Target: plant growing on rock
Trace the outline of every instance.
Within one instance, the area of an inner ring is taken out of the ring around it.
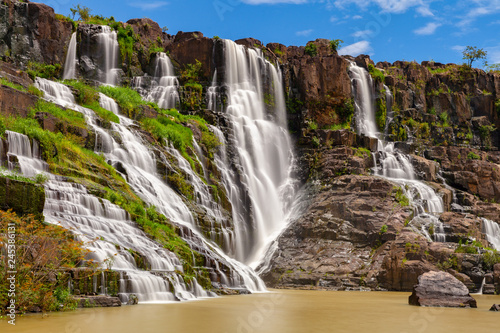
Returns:
[[[472,67],[473,62],[477,60],[486,59],[487,53],[488,52],[479,47],[479,49],[475,46],[467,46],[465,50],[462,52],[463,56],[463,60],[466,61],[466,65],[470,70]]]
[[[307,44],[304,51],[305,53],[306,54],[312,57],[316,56],[318,53],[316,44],[312,42],[311,42]]]
[[[340,39],[335,39],[331,40],[329,44],[330,44],[330,47],[333,53],[337,52],[337,51],[340,46],[344,41]]]

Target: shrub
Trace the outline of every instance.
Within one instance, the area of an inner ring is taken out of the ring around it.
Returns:
[[[334,39],[329,42],[332,52],[337,52],[337,51],[340,46],[344,41],[340,39]]]
[[[469,152],[467,156],[467,159],[475,160],[479,160],[481,159],[479,155],[478,155],[473,152]]]
[[[392,189],[395,190],[395,198],[398,203],[403,207],[405,207],[409,206],[409,200],[408,198],[404,193],[401,187],[396,187]]]
[[[312,42],[311,42],[307,44],[304,51],[305,53],[306,54],[312,57],[316,56],[317,54],[318,53],[316,44]]]
[[[61,69],[61,64],[56,64],[54,65],[35,62],[30,60],[27,65],[27,73],[34,81],[36,77],[39,77],[47,79],[55,79],[59,77]]]
[[[310,120],[308,125],[309,129],[314,130],[318,129],[318,125],[314,120]]]

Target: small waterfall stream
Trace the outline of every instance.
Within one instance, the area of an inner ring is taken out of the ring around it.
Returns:
[[[68,48],[68,49],[64,66],[63,79],[64,80],[71,79],[75,79],[76,77],[76,73],[77,51],[77,43],[76,32],[72,34]]]
[[[414,218],[412,221],[412,227],[416,227],[420,226],[419,231],[430,240],[444,242],[446,238],[443,225],[437,216],[444,211],[444,206],[442,198],[436,195],[435,191],[431,187],[416,179],[416,174],[410,161],[410,157],[397,151],[392,142],[384,142],[381,138],[381,134],[377,128],[375,119],[374,90],[372,79],[369,73],[363,68],[351,63],[350,71],[355,93],[355,99],[356,116],[358,132],[367,136],[378,139],[378,150],[377,155],[381,164],[377,165],[377,158],[375,158],[376,165],[374,169],[375,174],[385,177],[400,185],[405,195],[409,198],[411,206],[414,208]],[[392,96],[386,87],[386,95],[388,95],[388,99],[392,104]],[[392,110],[388,109],[388,114],[392,114]]]
[[[119,45],[117,39],[117,32],[113,30],[108,26],[101,26],[102,32],[98,34],[98,41],[99,47],[102,51],[104,60],[101,67],[104,73],[100,79],[100,81],[106,84],[112,85],[116,85],[117,81],[117,73],[120,69],[118,67],[120,52]]]

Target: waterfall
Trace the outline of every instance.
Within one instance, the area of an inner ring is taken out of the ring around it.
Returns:
[[[207,93],[207,109],[214,111],[222,111],[222,107],[219,94],[219,88],[217,84],[217,70],[215,70],[214,73],[211,86],[208,88]]]
[[[248,49],[229,40],[224,40],[225,72],[225,84],[227,88],[228,102],[226,113],[231,133],[221,149],[228,149],[220,152],[218,164],[224,179],[224,185],[232,203],[233,211],[234,234],[232,254],[237,260],[255,267],[263,257],[270,244],[286,225],[286,215],[293,198],[293,179],[291,175],[293,156],[290,138],[284,125],[286,121],[286,111],[284,106],[283,87],[278,70],[265,59],[260,50]],[[270,110],[266,110],[265,98],[266,94],[275,105],[267,105]],[[274,88],[269,92],[264,91],[264,81]],[[231,163],[238,171],[228,169]],[[237,148],[233,151],[227,148],[233,145]],[[218,137],[222,139],[221,132]]]
[[[111,85],[115,85],[117,82],[117,75],[119,59],[119,55],[120,51],[119,46],[117,39],[117,35],[116,31],[112,31],[111,27],[107,26],[101,26],[102,32],[98,34],[98,44],[101,51],[102,49],[103,58],[104,60],[101,67],[104,73],[104,75],[100,78],[101,82]]]
[[[353,88],[355,95],[356,125],[359,133],[371,137],[378,138],[378,150],[377,155],[379,156],[380,164],[375,166],[374,170],[375,174],[385,177],[400,185],[404,193],[409,199],[411,205],[414,209],[415,216],[412,222],[415,225],[420,225],[422,229],[420,231],[429,239],[445,242],[444,226],[435,215],[444,212],[444,207],[443,200],[435,192],[431,187],[416,179],[416,175],[413,166],[410,161],[410,157],[397,151],[394,147],[394,143],[387,143],[382,140],[380,132],[377,128],[375,117],[375,110],[373,94],[373,83],[371,77],[367,71],[351,62],[350,71]],[[391,104],[392,102],[392,96],[386,87],[386,94]],[[433,232],[429,232],[430,226],[433,226]],[[388,113],[392,114],[392,110],[388,110]]]
[[[488,241],[491,245],[494,250],[500,251],[500,227],[498,223],[492,221],[485,218],[481,218],[481,219],[483,223],[484,234],[485,234]]]
[[[45,98],[51,101],[84,114],[88,124],[97,134],[95,151],[102,152],[111,166],[119,164],[125,170],[123,175],[135,192],[147,203],[154,206],[171,221],[186,228],[183,238],[195,250],[205,255],[210,262],[216,262],[216,272],[227,287],[247,289],[253,291],[260,291],[265,289],[263,282],[247,267],[230,258],[203,238],[197,230],[191,212],[179,195],[166,184],[156,172],[156,158],[154,152],[144,143],[140,133],[127,127],[135,128],[134,121],[119,114],[119,108],[115,101],[104,95],[100,94],[100,106],[119,115],[120,124],[113,123],[110,131],[103,129],[97,125],[96,116],[92,110],[76,105],[70,89],[62,84],[42,79],[37,79],[36,86],[45,93]],[[124,258],[117,254],[113,269],[124,270],[132,288],[124,296],[133,293],[138,295],[140,301],[164,301],[171,300],[173,295],[165,282],[167,278],[174,287],[177,299],[212,296],[213,293],[203,291],[195,280],[188,286],[172,271],[183,270],[177,257],[149,239],[121,209],[104,200],[104,204],[122,212],[120,218],[99,215],[100,210],[94,207],[97,203],[81,208],[88,216],[78,213],[74,219],[72,214],[60,215],[54,207],[61,207],[70,213],[82,203],[98,199],[88,194],[83,186],[77,188],[76,194],[74,184],[66,185],[50,181],[47,187],[49,194],[53,191],[58,194],[47,198],[55,203],[47,206],[48,221],[59,221],[64,227],[72,228],[83,235],[87,232],[87,239],[105,239],[89,246],[98,261],[102,262],[115,253],[113,244],[117,244],[124,249]],[[155,274],[138,270],[131,256],[127,256],[126,249],[131,249],[145,256]],[[197,183],[202,203],[206,203],[207,215],[218,217],[217,207],[202,197],[208,194],[199,181],[193,179],[193,183]],[[194,178],[196,173],[188,171],[188,164],[178,152],[172,149],[173,158],[177,158],[182,169]],[[218,266],[218,261],[230,269],[229,276],[225,276]],[[120,137],[120,142],[115,141],[115,137]],[[166,164],[168,158],[163,158]]]
[[[76,73],[77,51],[77,43],[76,32],[72,34],[68,48],[68,49],[64,66],[63,80],[71,79],[75,79],[76,77]]]
[[[178,87],[179,83],[177,78],[175,75],[173,66],[170,59],[167,54],[161,52],[157,54],[155,62],[155,74],[152,83],[152,87],[146,97],[148,101],[156,102],[160,108],[168,109],[175,108],[179,101]],[[139,80],[139,86],[141,81]]]

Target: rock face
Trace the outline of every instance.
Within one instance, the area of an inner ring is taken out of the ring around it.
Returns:
[[[31,2],[25,2],[10,0],[3,0],[0,6],[0,55],[8,55],[18,62],[25,64],[29,61],[34,61],[52,64],[60,64],[64,62],[66,48],[72,33],[72,24],[69,22],[58,20],[52,8],[44,4]]]
[[[15,212],[21,215],[28,214],[32,214],[36,216],[36,218],[43,221],[43,212],[45,200],[45,192],[43,186],[36,185],[31,183],[13,180],[5,177],[0,177],[0,209],[5,210],[11,209]],[[2,156],[2,162],[6,162]]]
[[[78,302],[78,307],[82,308],[91,307],[120,307],[122,304],[119,298],[118,297],[104,296],[87,296],[83,297],[75,297],[75,298]]]
[[[470,296],[469,291],[465,285],[450,274],[445,272],[429,272],[422,275],[418,278],[419,283],[415,286],[412,294],[409,298],[409,305],[436,307],[467,307],[476,308],[477,306],[476,300]]]

